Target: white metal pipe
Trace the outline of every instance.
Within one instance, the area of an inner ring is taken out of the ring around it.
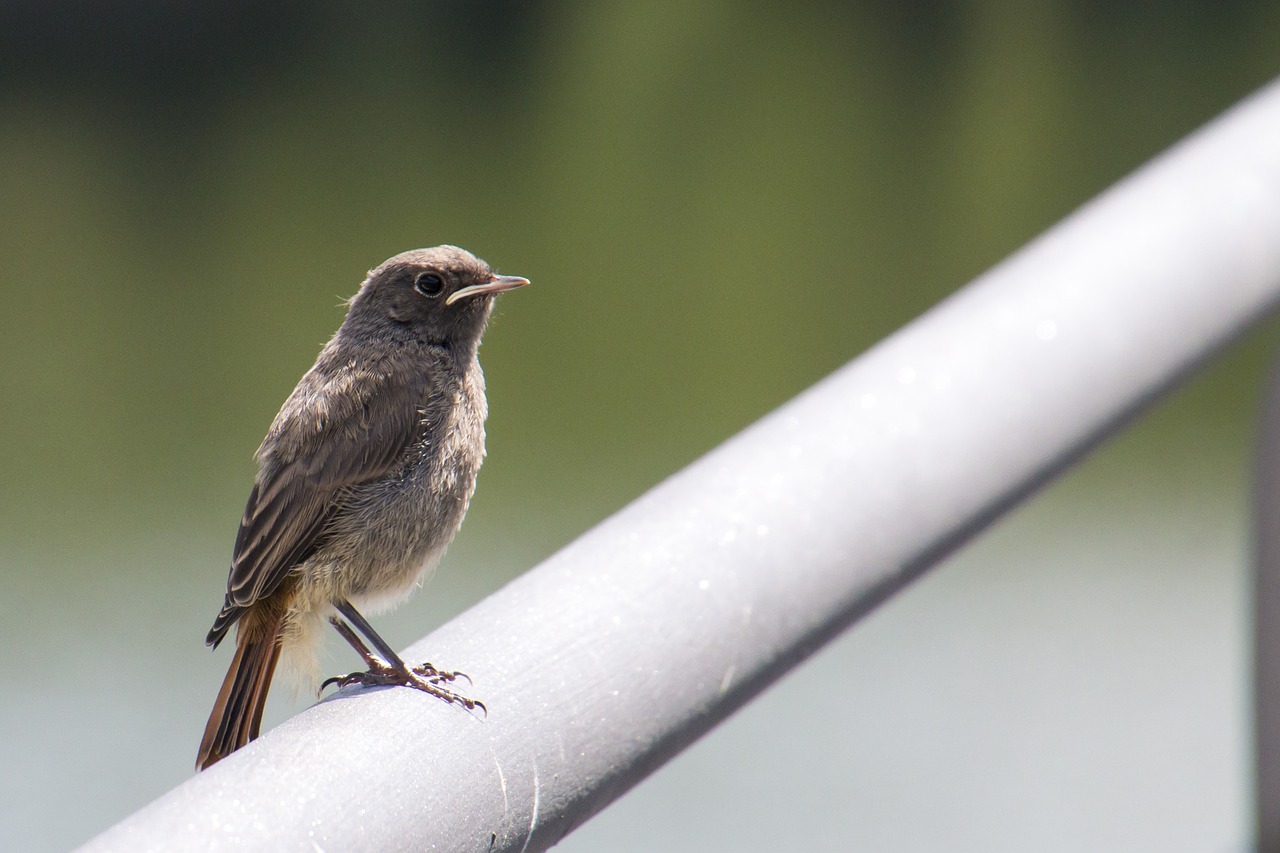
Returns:
[[[1257,853],[1280,853],[1280,359],[1276,359],[1270,375],[1256,453],[1254,495],[1254,584],[1253,588],[1254,638],[1254,698],[1256,846]]]
[[[659,486],[540,565],[412,647],[405,656],[467,670],[490,713],[479,720],[410,689],[349,690],[304,712],[88,843],[88,850],[541,850],[547,848],[1116,428],[1131,414],[1274,306],[1280,296],[1280,85],[1273,84],[1119,184],[913,323]]]

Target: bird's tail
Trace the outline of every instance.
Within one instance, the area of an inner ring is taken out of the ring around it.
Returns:
[[[256,608],[245,614],[238,631],[236,651],[217,698],[202,739],[196,764],[197,770],[203,770],[257,738],[270,684],[280,653],[283,613],[275,608]]]

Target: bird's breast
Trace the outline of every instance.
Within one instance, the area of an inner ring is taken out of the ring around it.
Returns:
[[[316,557],[332,566],[332,576],[349,597],[396,599],[405,595],[433,568],[460,527],[475,488],[477,474],[484,457],[484,419],[486,413],[482,386],[463,382],[445,394],[437,394],[420,404],[418,434],[406,449],[401,467],[393,474],[351,489],[332,527],[327,546]]]

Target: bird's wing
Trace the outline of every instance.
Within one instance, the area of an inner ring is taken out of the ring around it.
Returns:
[[[416,434],[419,416],[415,396],[396,386],[388,376],[347,372],[321,379],[308,374],[282,409],[260,451],[260,471],[248,501],[235,542],[225,604],[208,639],[214,646],[244,609],[273,592],[293,568],[313,553],[323,530],[341,504],[346,488],[382,477],[400,467],[405,450]]]

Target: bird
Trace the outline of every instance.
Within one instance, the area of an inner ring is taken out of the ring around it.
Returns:
[[[380,612],[399,604],[433,571],[463,521],[485,453],[486,396],[477,351],[497,295],[531,283],[524,277],[497,274],[487,263],[457,246],[443,245],[399,253],[371,270],[349,302],[345,319],[280,409],[255,455],[258,469],[234,543],[224,602],[205,640],[215,650],[235,625],[235,652],[200,742],[196,767],[203,770],[258,737],[272,676],[280,663],[314,685],[318,672],[317,654],[327,622],[356,650],[368,668],[321,684],[405,685],[470,709],[485,707],[448,687],[461,673],[442,671],[428,664],[410,668],[372,627],[361,612]]]

